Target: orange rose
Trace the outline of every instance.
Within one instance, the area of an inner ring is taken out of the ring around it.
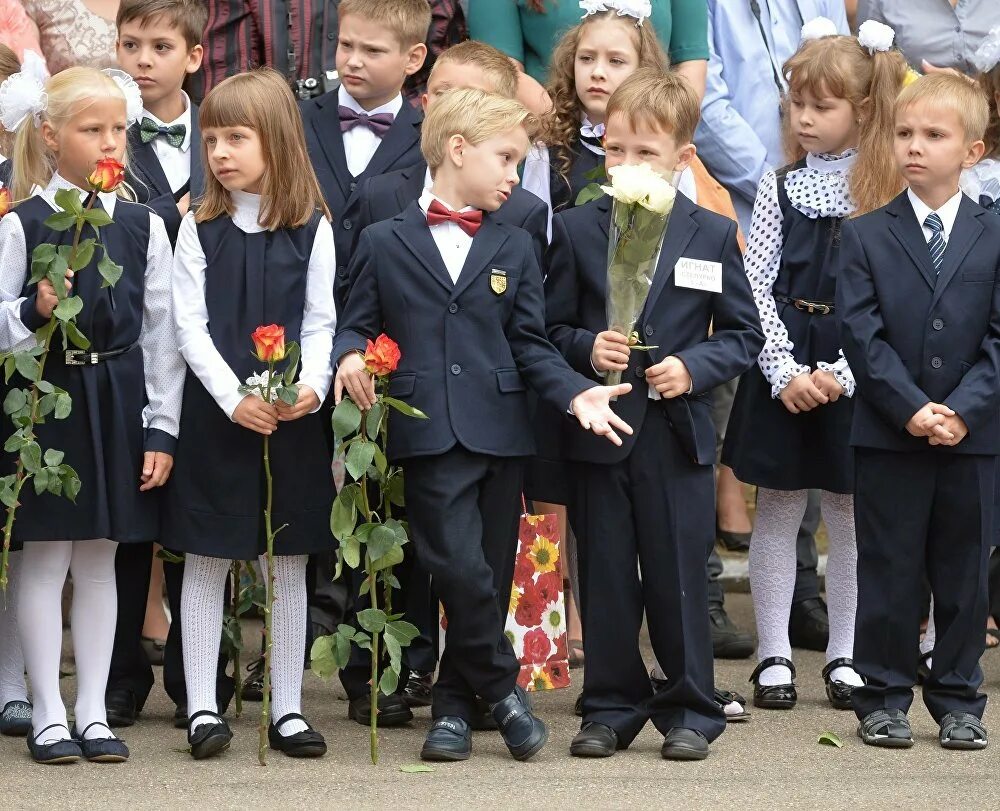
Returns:
[[[284,327],[272,324],[265,326],[259,326],[251,336],[255,346],[257,359],[265,362],[280,361],[285,357],[285,332]]]
[[[384,333],[378,336],[374,343],[369,339],[364,357],[367,371],[371,374],[381,377],[388,375],[395,371],[401,357],[401,351],[396,343]]]
[[[87,179],[88,183],[94,191],[103,192],[110,192],[115,190],[123,181],[125,177],[125,167],[118,160],[108,157],[98,161],[95,169]]]
[[[0,187],[0,219],[10,211],[12,201],[9,189],[5,187]]]

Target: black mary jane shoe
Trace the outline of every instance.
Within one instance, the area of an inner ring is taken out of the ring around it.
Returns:
[[[548,730],[544,722],[532,713],[530,702],[526,693],[522,688],[516,686],[514,691],[504,699],[491,706],[491,712],[498,725],[499,730],[510,753],[516,760],[523,761],[529,759],[542,750],[548,738]]]
[[[471,755],[472,742],[470,725],[459,716],[443,716],[436,719],[427,734],[420,754],[421,760],[440,762],[466,761]]]
[[[797,693],[794,683],[796,672],[794,664],[789,660],[783,657],[769,657],[758,664],[748,681],[754,684],[754,691],[753,702],[754,706],[765,709],[780,709],[785,710],[794,708],[797,702]],[[760,674],[768,668],[775,665],[787,667],[791,672],[793,681],[788,684],[765,686],[760,685],[758,681]]]
[[[604,758],[613,756],[619,748],[617,733],[607,725],[596,722],[585,722],[570,744],[570,754],[575,757],[596,758]]]
[[[119,763],[127,761],[130,753],[125,743],[113,734],[108,738],[86,739],[86,733],[91,727],[100,726],[111,732],[111,728],[106,723],[97,721],[89,724],[81,732],[77,732],[75,726],[71,731],[71,735],[79,744],[84,758],[90,762],[101,763]]]
[[[322,757],[328,751],[323,735],[312,728],[301,714],[289,713],[270,725],[268,729],[268,737],[269,747],[274,750],[280,751],[291,757],[302,758],[309,758]],[[307,729],[290,735],[282,735],[279,730],[284,723],[291,720],[300,720],[306,724]]]
[[[841,657],[832,661],[825,666],[822,671],[827,697],[832,707],[839,710],[853,710],[852,696],[855,686],[839,681],[831,680],[831,673],[839,667],[848,667],[853,669],[853,659],[846,657]]]
[[[204,710],[194,713],[188,720],[188,728],[187,739],[190,746],[190,754],[195,759],[204,759],[220,753],[229,748],[233,735],[231,730],[223,718],[215,712]],[[216,724],[202,724],[192,731],[190,726],[193,721],[202,716],[210,716],[218,720]]]
[[[59,740],[49,744],[39,742],[43,735],[50,729],[58,728],[67,729],[63,724],[52,724],[42,729],[37,735],[28,734],[26,740],[31,755],[36,763],[51,765],[73,763],[84,756],[79,742],[71,738]]]

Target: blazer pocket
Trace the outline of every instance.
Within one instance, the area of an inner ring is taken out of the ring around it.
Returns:
[[[505,393],[522,392],[527,389],[519,371],[515,368],[496,369],[499,392]]]
[[[962,278],[964,282],[981,283],[989,282],[991,283],[995,281],[995,273],[990,271],[963,271]]]
[[[404,397],[412,394],[414,390],[416,377],[415,373],[396,374],[390,379],[388,392],[390,396],[399,397]]]

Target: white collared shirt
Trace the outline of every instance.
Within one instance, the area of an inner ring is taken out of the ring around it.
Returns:
[[[943,223],[943,231],[942,235],[946,244],[949,240],[953,228],[962,199],[962,193],[960,189],[940,207],[936,211]],[[921,200],[912,190],[908,188],[907,195],[925,239],[929,242],[934,233],[924,225],[925,218],[934,211]]]
[[[428,227],[440,254],[453,283],[456,283],[467,259],[473,240],[458,224],[452,221],[448,221]],[[450,211],[456,210],[446,202],[433,194],[429,188],[425,188],[419,199],[418,204],[425,216],[432,202],[436,200]],[[458,211],[462,212],[472,211],[476,209],[467,206]]]
[[[347,165],[352,176],[356,177],[364,172],[381,143],[381,139],[368,126],[358,125],[342,133],[343,143]],[[404,100],[400,94],[387,103],[370,110],[365,110],[341,85],[338,91],[338,105],[350,108],[358,113],[363,113],[370,116],[382,113],[387,113],[398,116]]]
[[[153,139],[152,144],[157,157],[172,191],[175,192],[189,182],[191,171],[191,126],[192,120],[190,98],[182,91],[185,108],[181,116],[170,122],[164,122],[144,108],[141,115],[151,119],[159,126],[169,126],[180,124],[185,126],[185,135],[180,147],[171,146],[165,137],[157,137]]]
[[[188,365],[229,418],[244,397],[237,389],[243,384],[215,346],[208,329],[208,312],[205,296],[205,275],[207,261],[199,239],[193,211],[183,217],[179,230],[173,264],[173,285],[174,311],[179,349]],[[332,378],[331,350],[336,321],[333,293],[334,270],[336,266],[335,248],[331,224],[324,217],[318,224],[308,264],[304,309],[300,334],[301,360],[298,382],[313,388],[321,404],[326,398]],[[259,223],[261,196],[235,190],[231,194],[234,207],[232,223],[249,235],[265,230]]]

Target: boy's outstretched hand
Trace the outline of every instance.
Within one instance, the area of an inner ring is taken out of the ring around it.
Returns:
[[[623,443],[614,428],[628,435],[633,433],[632,428],[617,415],[609,406],[610,397],[621,396],[629,393],[632,387],[630,383],[624,383],[616,386],[595,386],[584,391],[571,401],[570,409],[583,428],[606,438],[618,447]]]
[[[334,385],[334,393],[335,405],[341,403],[345,389],[354,403],[362,410],[367,410],[376,403],[376,397],[373,376],[367,371],[364,358],[360,353],[353,351],[346,354],[339,360]]]

